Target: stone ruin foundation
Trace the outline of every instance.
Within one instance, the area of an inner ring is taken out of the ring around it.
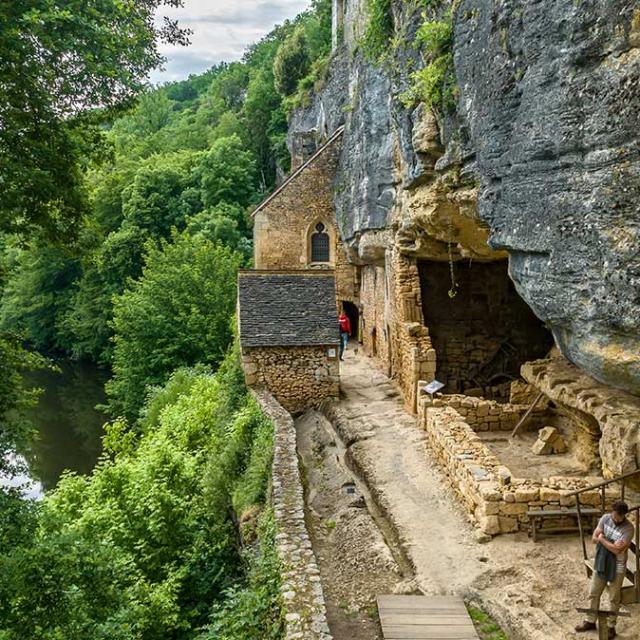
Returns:
[[[424,392],[419,399],[419,425],[425,429],[432,448],[453,486],[461,498],[470,518],[484,534],[493,535],[529,530],[528,511],[544,509],[559,510],[575,507],[575,498],[567,495],[574,491],[602,481],[601,463],[598,451],[600,431],[595,419],[587,414],[546,399],[535,409],[518,438],[510,441],[509,435],[529,408],[530,403],[501,402],[455,394],[432,397]],[[538,437],[538,430],[548,426],[554,427],[567,444],[566,453],[536,457],[531,448]],[[581,504],[593,507],[601,507],[601,496],[596,490],[582,495]],[[575,518],[548,519],[545,523],[547,527],[561,527],[575,524]],[[516,400],[535,397],[538,392],[531,387],[529,394],[522,394],[522,384],[516,386]],[[606,509],[619,495],[619,490],[613,487],[606,495]]]

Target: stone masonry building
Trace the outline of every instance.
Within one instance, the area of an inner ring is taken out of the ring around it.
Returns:
[[[243,367],[248,385],[267,388],[287,411],[293,414],[300,412],[326,398],[339,396],[338,337],[335,298],[335,282],[333,270],[317,271],[242,271],[239,275],[239,325]]]

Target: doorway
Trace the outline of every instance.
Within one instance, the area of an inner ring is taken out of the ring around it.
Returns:
[[[360,314],[357,306],[353,302],[347,301],[341,301],[340,303],[350,322],[352,333],[351,339],[360,342]]]

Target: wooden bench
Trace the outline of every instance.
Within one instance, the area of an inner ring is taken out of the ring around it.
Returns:
[[[570,509],[568,510],[531,510],[527,512],[530,522],[530,534],[534,542],[537,541],[538,534],[541,532],[542,525],[545,519],[556,519],[564,517],[574,518],[576,522],[575,526],[551,527],[544,529],[545,533],[550,532],[574,532],[579,530],[577,509]],[[598,520],[602,514],[602,510],[595,508],[581,508],[581,516],[584,518],[589,518],[591,526],[595,528]]]

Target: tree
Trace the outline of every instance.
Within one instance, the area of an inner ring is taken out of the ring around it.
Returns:
[[[192,236],[186,233],[173,235],[173,243],[162,241],[159,248],[151,247],[146,262],[142,278],[115,300],[113,325],[115,330],[113,365],[114,378],[106,385],[112,413],[135,419],[144,403],[149,387],[164,384],[175,367],[190,366],[200,362],[215,366],[220,363],[232,339],[231,317],[235,306],[236,288],[236,273],[241,261],[240,256],[231,250],[213,243],[201,235]]]
[[[292,95],[296,91],[299,81],[308,74],[310,67],[310,60],[306,34],[303,26],[299,26],[280,46],[275,57],[273,69],[276,88],[281,95],[286,96]]]
[[[186,44],[188,34],[167,18],[158,27],[154,18],[160,5],[179,6],[182,0],[137,0],[133,3],[114,0],[15,0],[0,4],[0,177],[2,196],[0,203],[0,229],[25,234],[39,226],[50,236],[61,238],[72,232],[86,203],[80,161],[88,155],[95,155],[102,138],[98,125],[108,112],[131,102],[144,86],[147,74],[161,62],[158,41]]]
[[[223,202],[236,204],[242,207],[249,205],[256,191],[256,169],[254,159],[250,151],[246,150],[240,138],[236,135],[216,140],[209,151],[202,158],[194,172],[199,182],[204,207],[214,207]]]
[[[193,185],[192,168],[201,156],[190,152],[181,152],[161,156],[154,156],[140,166],[132,182],[123,192],[123,212],[126,223],[143,229],[153,237],[168,237],[172,227],[182,227],[186,217],[201,208],[199,202],[190,202],[182,196]]]
[[[0,324],[2,329],[16,331],[24,335],[31,344],[42,350],[64,349],[69,346],[59,329],[59,322],[69,306],[73,283],[80,273],[80,265],[78,259],[64,248],[38,243],[27,249],[16,249],[10,276],[5,284],[0,307]]]

